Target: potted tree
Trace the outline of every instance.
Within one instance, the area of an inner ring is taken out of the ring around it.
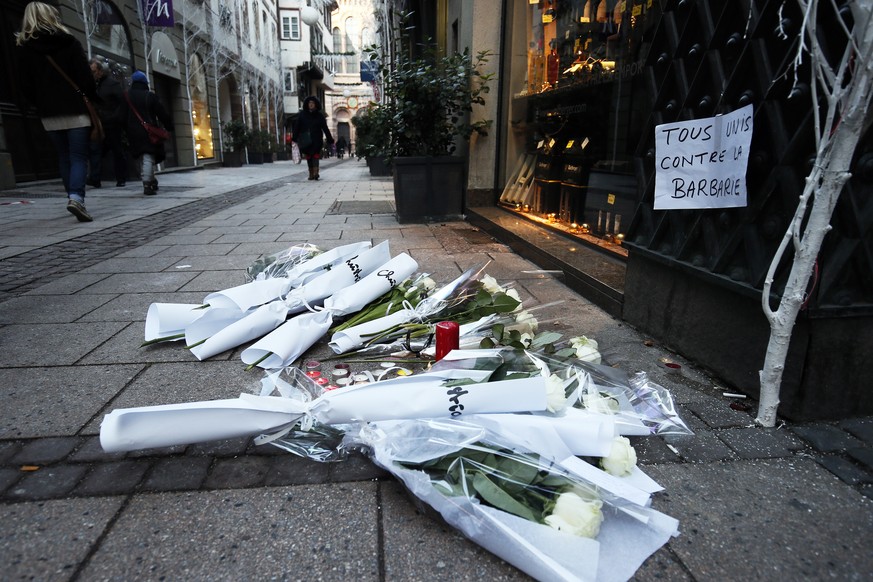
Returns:
[[[404,31],[398,40],[400,47],[390,69],[382,65],[380,72],[383,78],[385,103],[378,107],[390,133],[390,162],[392,166],[397,217],[400,222],[428,222],[462,217],[466,191],[466,176],[464,159],[454,155],[459,139],[469,139],[473,132],[486,136],[492,120],[470,121],[469,115],[474,104],[482,104],[493,74],[485,74],[480,70],[488,62],[489,54],[486,50],[473,57],[468,50],[450,55],[438,55],[435,50],[426,51],[420,56],[412,56],[409,50],[403,49],[411,45],[405,36],[407,15],[401,22],[399,30]],[[371,48],[371,58],[377,58]]]
[[[391,154],[390,147],[390,137],[385,108],[379,107],[373,104],[358,111],[351,120],[356,129],[356,141],[355,156],[359,159],[365,158],[371,176],[391,176],[391,168],[387,161]]]
[[[244,123],[240,120],[231,120],[224,125],[223,130],[223,165],[229,167],[240,167],[245,161],[245,149],[250,140],[250,133]]]
[[[260,130],[259,135],[260,150],[262,154],[263,163],[273,163],[274,159],[273,155],[274,151],[274,138],[267,130]]]
[[[286,161],[290,159],[288,147],[277,141],[273,143],[273,149],[276,154],[276,161]]]

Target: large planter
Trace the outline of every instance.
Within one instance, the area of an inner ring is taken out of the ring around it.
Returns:
[[[391,166],[387,164],[384,158],[380,157],[368,157],[365,158],[371,176],[378,177],[391,176]]]
[[[263,162],[264,163],[273,163],[273,153],[271,152],[262,152],[261,154]]]
[[[287,151],[278,151],[280,152],[276,152],[276,161],[287,161],[290,159]]]
[[[244,152],[240,151],[233,151],[229,152],[225,151],[227,152],[223,152],[223,165],[226,167],[241,167],[245,161]]]
[[[248,154],[248,164],[263,164],[264,162],[262,153],[249,151]]]
[[[397,218],[400,223],[462,220],[465,200],[465,167],[463,158],[451,156],[442,157],[399,157],[392,160],[395,202],[397,213]]]

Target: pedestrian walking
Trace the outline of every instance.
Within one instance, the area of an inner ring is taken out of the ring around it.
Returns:
[[[109,152],[112,156],[116,186],[121,187],[126,185],[128,170],[127,154],[123,141],[123,127],[115,115],[119,108],[123,99],[123,90],[120,82],[113,76],[104,62],[96,57],[90,60],[90,67],[96,86],[96,91],[100,101],[97,106],[97,110],[104,128],[104,138],[102,142],[91,142],[89,176],[87,184],[96,188],[100,188],[102,184],[102,158]]]
[[[57,152],[61,177],[68,197],[67,210],[83,223],[93,221],[85,206],[85,192],[92,125],[96,131],[99,127],[99,118],[93,121],[89,109],[90,103],[99,101],[96,90],[82,46],[62,23],[57,8],[42,2],[31,2],[25,7],[21,30],[15,34],[21,93],[25,100],[36,108],[45,129]]]
[[[346,140],[344,136],[340,136],[336,142],[336,146],[337,156],[339,159],[343,159],[347,145]]]
[[[147,77],[144,72],[137,70],[131,77],[131,88],[126,92],[117,115],[126,129],[131,154],[139,159],[144,195],[156,195],[158,190],[158,182],[155,176],[156,165],[164,161],[166,154],[164,141],[152,142],[145,125],[162,125],[167,131],[173,131],[172,119],[154,92],[150,91]]]
[[[321,109],[321,103],[315,96],[309,96],[304,100],[303,109],[299,114],[294,125],[293,138],[300,148],[301,154],[307,161],[309,172],[308,180],[319,180],[319,162],[324,144],[323,135],[327,137],[327,144],[332,145],[334,141],[326,123],[326,119]]]

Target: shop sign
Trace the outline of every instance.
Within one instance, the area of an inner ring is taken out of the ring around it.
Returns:
[[[731,113],[709,118],[658,125],[655,129],[656,149],[656,170],[654,210],[746,207],[747,203],[746,173],[753,127],[753,105],[748,105]]]
[[[173,11],[172,0],[141,0],[143,3],[143,11],[147,26],[166,27],[174,27],[174,15]]]
[[[152,67],[155,72],[177,79],[181,79],[179,61],[176,50],[169,36],[162,32],[157,32],[152,35],[151,44],[151,53]]]

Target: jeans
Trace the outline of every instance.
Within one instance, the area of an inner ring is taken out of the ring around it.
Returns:
[[[154,181],[155,171],[155,163],[153,154],[145,153],[141,157],[141,178],[143,183],[150,183]]]
[[[87,126],[67,130],[49,131],[48,134],[58,154],[60,175],[69,198],[83,203],[85,196],[85,187],[88,169],[90,133],[91,128]]]
[[[100,182],[102,175],[102,158],[106,152],[111,152],[114,165],[114,174],[116,182],[126,182],[128,174],[127,159],[127,155],[122,142],[122,132],[118,127],[107,124],[104,125],[105,131],[105,137],[103,142],[90,142],[90,164],[89,181],[94,182]]]

